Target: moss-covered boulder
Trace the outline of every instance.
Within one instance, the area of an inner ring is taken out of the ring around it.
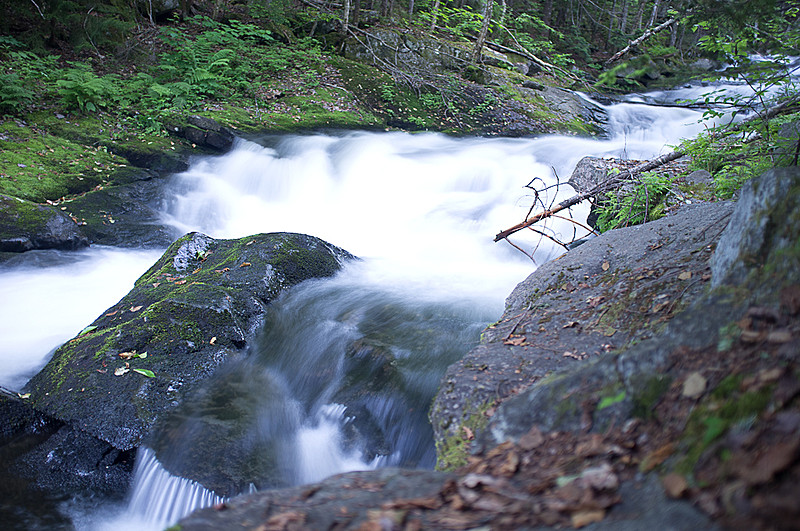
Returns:
[[[177,240],[153,266],[137,281],[133,290],[77,336],[59,348],[49,363],[25,386],[34,407],[60,420],[74,425],[122,450],[138,446],[163,414],[177,406],[194,384],[210,375],[222,362],[242,352],[253,330],[262,323],[267,304],[286,288],[311,278],[330,276],[339,271],[341,260],[352,257],[348,253],[314,237],[288,233],[262,234],[235,240],[217,240],[193,232]]]
[[[82,233],[75,221],[60,211],[47,205],[41,205],[10,196],[0,195],[0,252],[23,252],[36,249],[61,249],[72,250],[90,245],[89,240]]]

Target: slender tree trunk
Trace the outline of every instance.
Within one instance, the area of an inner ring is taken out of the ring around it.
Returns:
[[[617,0],[614,0],[612,7],[609,13],[609,17],[608,30],[606,40],[606,48],[609,45],[613,30],[614,26],[616,10],[617,6]]]
[[[348,30],[349,24],[350,4],[350,0],[344,0],[343,12],[342,25],[342,33],[346,35]]]
[[[551,23],[551,19],[553,4],[553,0],[545,0],[543,7],[543,11],[542,18],[543,22],[549,26]]]
[[[438,17],[438,13],[440,5],[440,0],[435,0],[434,3],[431,15],[431,22],[430,31],[431,33],[435,30],[437,17]]]
[[[493,0],[485,0],[485,4],[483,14],[483,20],[480,32],[472,55],[471,64],[476,64],[480,61],[482,49],[487,36],[492,14]]]
[[[676,46],[678,34],[678,24],[675,24],[671,26],[670,37],[670,42],[669,46],[674,48]]]
[[[630,4],[629,0],[623,0],[622,12],[621,16],[620,25],[620,31],[624,36],[627,32],[627,27],[629,12],[629,4]]]
[[[409,0],[409,7],[408,14],[409,21],[410,23],[413,19],[413,13],[415,4],[415,0]]]
[[[639,0],[638,8],[636,17],[637,21],[636,25],[637,31],[641,31],[643,28],[643,18],[645,6],[645,0]]]
[[[354,7],[353,11],[352,24],[357,27],[360,21],[361,9],[361,4],[362,0],[354,0]]]
[[[659,8],[660,0],[655,0],[655,1],[650,19],[648,23],[648,27],[652,27],[657,17]]]

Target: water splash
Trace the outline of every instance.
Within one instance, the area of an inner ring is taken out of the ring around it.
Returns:
[[[335,474],[351,471],[374,469],[379,467],[386,460],[385,456],[377,456],[369,462],[365,460],[363,453],[356,448],[348,451],[343,448],[342,427],[352,419],[345,416],[347,408],[343,405],[334,403],[322,406],[314,418],[307,421],[297,432],[296,438],[297,484],[303,484],[316,482]]]
[[[174,476],[164,469],[157,459],[153,451],[145,447],[140,447],[137,456],[130,499],[127,510],[114,524],[123,521],[132,521],[141,531],[164,529],[175,523],[181,518],[198,509],[222,503],[225,499],[194,481]]]

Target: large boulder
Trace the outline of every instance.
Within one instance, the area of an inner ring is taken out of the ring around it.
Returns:
[[[57,209],[47,205],[42,205],[0,194],[0,252],[13,252],[17,253],[37,249],[55,249],[72,250],[88,246],[90,241],[81,231],[76,221]]]
[[[610,352],[622,350],[628,344],[653,337],[693,295],[701,291],[709,268],[710,248],[731,214],[732,206],[729,202],[688,207],[671,216],[646,224],[610,231],[570,251],[558,260],[544,264],[517,286],[508,298],[502,319],[483,333],[481,344],[447,370],[431,410],[431,420],[436,436],[440,465],[447,466],[463,463],[463,428],[465,424],[473,431],[487,423],[484,413],[550,376],[584,364],[585,360],[618,359]],[[528,410],[533,417],[545,415],[561,419],[551,407]]]
[[[177,240],[153,266],[135,284],[133,290],[77,336],[58,349],[51,360],[26,386],[33,407],[61,421],[73,425],[121,450],[128,450],[138,446],[164,413],[176,407],[195,384],[207,377],[224,361],[238,355],[246,345],[250,336],[263,320],[267,304],[286,288],[310,278],[331,276],[339,270],[341,261],[352,255],[314,237],[288,233],[263,234],[234,240],[217,240],[193,232]]]

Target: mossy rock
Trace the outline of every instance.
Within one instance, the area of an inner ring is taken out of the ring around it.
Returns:
[[[55,418],[72,424],[122,450],[138,446],[164,413],[178,405],[187,391],[212,373],[220,364],[241,352],[253,331],[262,323],[266,305],[284,290],[307,279],[330,276],[338,272],[342,259],[353,258],[346,252],[312,236],[287,233],[262,234],[234,240],[215,240],[196,232],[178,239],[151,268],[136,281],[134,289],[119,302],[105,312],[80,334],[59,348],[49,363],[26,386],[33,406]]]
[[[89,240],[81,231],[76,222],[60,211],[50,206],[41,205],[10,196],[0,195],[0,251],[17,253],[37,249],[57,249],[72,250],[88,246]]]

